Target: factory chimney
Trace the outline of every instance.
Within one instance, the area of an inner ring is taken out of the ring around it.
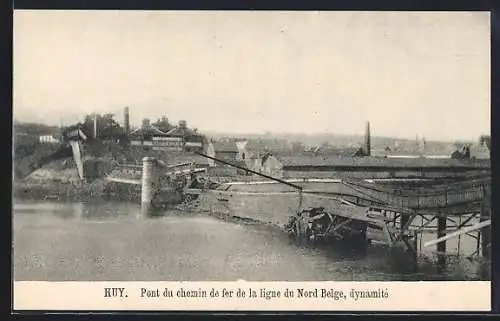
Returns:
[[[128,134],[130,130],[130,122],[129,111],[129,107],[125,107],[124,110],[124,128],[125,134]]]
[[[180,129],[183,136],[187,135],[186,134],[187,128],[187,122],[184,120],[180,120],[178,124],[179,129]]]
[[[367,122],[366,126],[364,150],[366,156],[371,156],[371,137],[370,128],[370,124],[371,123]]]

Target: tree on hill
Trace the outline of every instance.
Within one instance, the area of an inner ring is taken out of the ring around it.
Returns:
[[[29,123],[19,122],[15,121],[13,128],[13,133],[22,134],[20,133],[37,136],[42,135],[49,135],[58,134],[60,131],[59,127],[38,123]]]
[[[90,137],[94,137],[94,120],[95,118],[97,133],[97,138],[103,140],[113,140],[122,138],[124,135],[124,130],[116,121],[113,114],[108,113],[103,115],[97,114],[89,114],[85,116],[83,122],[76,124],[82,129],[84,133]]]

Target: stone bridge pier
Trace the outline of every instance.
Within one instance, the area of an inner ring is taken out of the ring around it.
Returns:
[[[152,157],[144,157],[142,161],[143,165],[141,187],[141,212],[143,216],[147,216],[151,214],[153,209],[153,205],[154,199],[159,189],[159,174],[158,163],[156,159]]]

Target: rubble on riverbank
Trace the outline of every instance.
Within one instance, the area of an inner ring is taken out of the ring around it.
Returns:
[[[104,178],[106,173],[111,170],[114,165],[114,161],[102,158],[89,156],[84,158],[84,166],[86,170],[90,175],[86,182],[82,181],[79,176],[76,167],[72,158],[54,161],[34,171],[26,177],[18,179],[14,179],[13,186],[13,195],[15,198],[44,199],[70,199],[79,200],[91,198],[98,198],[105,197],[109,192],[109,187]]]

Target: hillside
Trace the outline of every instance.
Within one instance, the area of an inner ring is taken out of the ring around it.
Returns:
[[[259,134],[235,134],[219,132],[206,132],[207,136],[213,139],[225,139],[230,138],[243,139],[251,141],[257,141],[266,144],[276,144],[276,142],[284,143],[289,146],[295,142],[299,142],[305,145],[306,149],[314,148],[326,144],[336,148],[355,148],[361,146],[364,142],[364,135],[343,135],[327,133],[309,134],[298,133],[292,134],[287,133]],[[371,141],[372,151],[383,151],[388,148],[392,151],[402,153],[414,153],[422,151],[423,142],[412,139],[385,137],[371,135]],[[425,145],[425,154],[450,154],[462,144],[467,143],[477,146],[477,142],[467,142],[463,141],[459,142],[441,141],[426,140]]]
[[[195,154],[183,153],[176,153],[165,151],[144,151],[133,147],[127,148],[115,143],[109,142],[91,141],[83,145],[83,157],[85,172],[89,174],[91,179],[101,177],[112,169],[115,165],[120,163],[135,164],[142,164],[143,157],[148,156],[154,157],[168,164],[175,164],[189,162],[195,162],[199,164],[206,164],[207,160]],[[69,152],[60,159],[49,162],[39,168],[35,165],[44,158],[52,154],[60,149],[63,146],[59,144],[37,144],[30,148],[29,152],[14,154],[13,158],[15,179],[18,180],[24,179],[38,181],[42,179],[50,179],[74,181],[77,177],[76,167],[72,158],[71,149],[68,149]]]

